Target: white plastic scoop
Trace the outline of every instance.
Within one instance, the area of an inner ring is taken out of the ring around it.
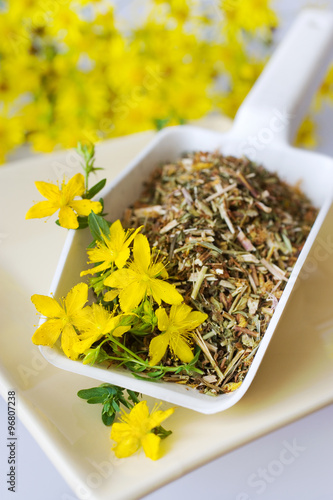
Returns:
[[[190,126],[171,127],[159,132],[151,143],[100,195],[104,197],[106,213],[112,214],[113,220],[121,218],[125,209],[138,199],[143,183],[155,167],[163,162],[176,160],[184,151],[212,151],[218,149],[223,153],[238,156],[246,155],[271,171],[277,172],[282,179],[292,185],[301,180],[301,188],[320,210],[317,218],[263,338],[248,373],[239,389],[229,394],[223,394],[213,398],[185,386],[164,382],[155,383],[135,379],[127,370],[85,365],[78,361],[71,361],[57,348],[41,347],[42,354],[53,364],[63,369],[134,390],[144,394],[201,412],[209,414],[225,410],[239,401],[250,385],[262,360],[303,264],[330,207],[333,183],[333,160],[322,155],[293,148],[289,145],[314,92],[323,77],[333,49],[333,13],[316,10],[305,10],[300,15],[240,108],[231,131],[225,135]],[[65,296],[72,287],[80,281],[80,271],[86,267],[86,247],[91,241],[89,230],[69,232],[50,290],[56,298]]]

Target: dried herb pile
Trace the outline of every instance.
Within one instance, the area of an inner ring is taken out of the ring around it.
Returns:
[[[288,186],[272,173],[246,159],[223,156],[217,153],[198,152],[187,155],[174,164],[167,164],[155,170],[142,196],[124,215],[123,223],[126,228],[144,226],[143,231],[150,243],[168,263],[169,281],[175,284],[189,306],[209,315],[197,337],[200,348],[196,365],[204,374],[166,374],[164,380],[187,384],[205,393],[216,394],[236,389],[246,374],[317,214],[316,210],[298,188]],[[168,359],[167,363],[177,365],[177,359]]]

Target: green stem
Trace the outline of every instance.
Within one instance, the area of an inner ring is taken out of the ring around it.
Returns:
[[[107,360],[108,359],[116,361],[120,361],[122,363],[131,362],[135,362],[139,365],[143,366],[147,369],[154,370],[159,370],[166,373],[169,372],[175,372],[182,368],[185,365],[176,366],[178,367],[173,367],[167,366],[167,367],[160,365],[149,365],[148,361],[141,360],[143,359],[137,356],[135,357],[138,359],[128,358],[123,357],[121,358],[109,355],[108,356]],[[199,373],[203,374],[203,373],[200,369],[196,368],[194,369]],[[127,351],[135,356],[133,352],[128,349],[126,349]],[[123,347],[122,343],[120,345]]]
[[[108,335],[108,339],[113,343],[119,347],[127,352],[130,356],[135,358],[137,361],[142,362],[143,362],[142,358],[141,358],[134,353],[134,352],[129,349],[123,344],[122,343],[117,341],[112,335]]]
[[[89,193],[88,192],[88,180],[89,174],[87,170],[87,168],[85,168],[85,194]]]

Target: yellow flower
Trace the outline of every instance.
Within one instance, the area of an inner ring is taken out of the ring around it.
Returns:
[[[226,393],[232,392],[236,390],[241,386],[242,382],[230,382],[225,385],[224,386],[224,392],[228,392]]]
[[[327,99],[328,102],[332,104],[333,100],[333,66],[330,66],[330,67],[325,77],[325,78],[320,87],[316,97],[316,108],[315,106],[316,112],[320,110],[323,103]]]
[[[79,340],[75,328],[82,329],[88,326],[87,317],[87,310],[84,306],[88,299],[88,286],[84,283],[80,283],[71,289],[61,305],[54,299],[47,296],[34,294],[31,299],[38,311],[48,319],[37,329],[32,338],[33,344],[40,345],[53,346],[61,334],[61,346],[66,356],[72,359],[77,359],[78,355],[75,351],[73,347]]]
[[[53,137],[44,130],[41,129],[39,132],[32,133],[30,138],[32,147],[34,151],[42,152],[45,153],[49,153],[53,151],[57,145],[57,139]],[[27,119],[32,121],[34,117],[31,113],[27,118]]]
[[[23,142],[24,132],[20,119],[17,117],[11,117],[6,113],[0,109],[0,164],[4,163],[6,158],[7,153],[12,149],[19,145]]]
[[[137,233],[141,230],[142,226],[132,232],[132,230],[126,231],[122,227],[121,222],[118,220],[111,225],[108,236],[102,233],[102,235],[104,242],[97,242],[96,247],[87,251],[89,259],[88,264],[95,263],[102,263],[91,269],[81,272],[81,276],[89,274],[93,274],[104,271],[112,267],[114,262],[118,268],[123,268],[130,255],[129,245],[133,240]]]
[[[74,200],[75,197],[82,196],[85,190],[83,175],[79,173],[73,176],[66,185],[63,180],[61,188],[53,184],[37,181],[35,184],[38,190],[47,200],[37,203],[29,209],[26,215],[26,219],[47,217],[53,215],[59,208],[59,222],[61,226],[70,229],[75,229],[79,226],[77,216],[88,216],[91,211],[98,213],[102,211],[102,206],[100,202],[95,202],[88,200]]]
[[[278,20],[275,12],[270,7],[270,0],[243,0],[240,2],[229,0],[222,0],[221,6],[227,22],[225,23],[226,31],[243,29],[251,33],[255,33],[261,29],[267,29],[276,27],[278,23]]]
[[[155,365],[161,360],[169,346],[173,354],[179,358],[182,362],[189,363],[193,358],[193,353],[188,343],[191,336],[190,332],[196,328],[207,319],[208,315],[197,311],[191,312],[192,308],[185,304],[179,305],[172,305],[169,317],[163,307],[158,308],[155,313],[158,320],[158,329],[163,333],[154,338],[150,343],[149,349],[150,361],[151,366]]]
[[[306,116],[298,130],[294,143],[298,147],[313,148],[318,145],[318,139],[317,134],[316,123],[312,119],[311,115]]]
[[[100,304],[93,303],[92,305],[85,308],[87,316],[84,320],[83,331],[78,338],[74,346],[73,344],[73,349],[77,354],[81,354],[91,347],[92,344],[107,334],[111,332],[113,336],[120,337],[126,332],[131,329],[131,325],[123,326],[119,326],[122,316],[120,315],[116,316],[108,311]]]
[[[142,446],[147,457],[156,460],[159,458],[159,446],[161,438],[151,431],[159,425],[175,411],[172,407],[164,412],[155,407],[150,414],[146,401],[142,401],[133,407],[129,414],[123,414],[121,418],[122,422],[113,424],[111,432],[111,438],[117,443],[113,449],[117,458],[125,458],[133,454]]]
[[[241,77],[236,69],[246,61],[251,67],[256,64],[248,49],[249,43],[258,43],[262,46],[272,38],[272,28],[278,24],[271,0],[220,0],[213,9],[210,2],[199,2],[195,0],[153,0],[144,22],[132,30],[130,26],[123,25],[111,3],[98,0],[59,1],[47,2],[47,10],[40,0],[21,0],[21,2],[2,2],[7,6],[0,11],[0,42],[1,64],[0,86],[2,101],[14,107],[15,118],[19,119],[19,125],[15,129],[10,117],[5,116],[5,141],[0,141],[0,148],[2,155],[27,140],[35,150],[49,151],[58,146],[70,147],[93,136],[99,138],[113,137],[149,129],[165,121],[171,124],[198,118],[215,108],[218,95],[215,83],[221,76],[228,84],[227,99],[223,107],[233,117],[240,102],[255,80],[237,90]],[[230,63],[222,52],[228,48],[234,53]],[[89,4],[90,16],[82,15],[82,9]]]
[[[134,261],[126,268],[117,270],[104,280],[104,285],[118,289],[120,306],[123,311],[127,312],[139,305],[146,295],[152,296],[159,305],[162,300],[169,304],[178,304],[182,302],[183,298],[173,285],[163,281],[161,278],[167,278],[168,274],[162,262],[153,262],[148,241],[145,235],[139,234],[134,238],[133,253]],[[109,293],[114,297],[114,290]],[[105,300],[109,300],[107,296]]]

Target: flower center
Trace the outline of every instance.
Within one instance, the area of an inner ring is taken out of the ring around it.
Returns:
[[[62,208],[68,204],[68,201],[66,195],[62,192],[61,191],[60,198],[60,208]]]

